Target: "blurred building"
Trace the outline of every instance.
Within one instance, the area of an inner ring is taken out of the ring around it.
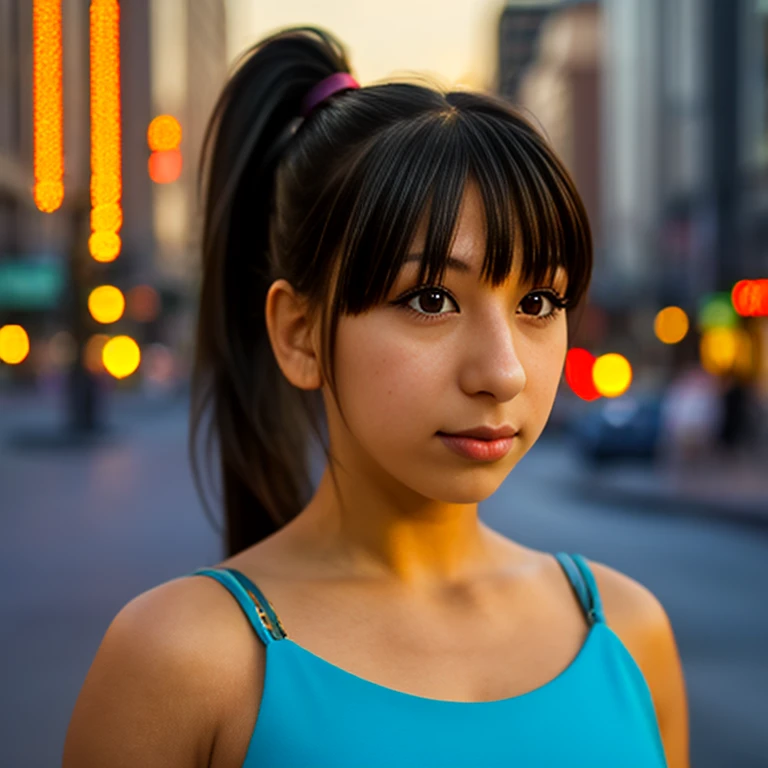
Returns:
[[[600,243],[600,151],[601,133],[600,128],[601,20],[599,4],[595,2],[550,2],[545,4],[524,4],[507,6],[501,18],[502,33],[500,51],[503,92],[525,111],[543,130],[574,177],[589,213],[596,241]]]
[[[499,77],[498,86],[500,94],[510,99],[516,99],[521,80],[527,69],[538,55],[539,37],[543,25],[548,16],[560,7],[558,2],[539,3],[510,3],[503,9],[499,25]]]
[[[763,0],[607,0],[587,2],[508,2],[499,25],[499,82],[502,93],[534,116],[573,174],[585,200],[595,232],[596,255],[590,302],[607,318],[599,325],[608,335],[593,343],[632,356],[639,369],[662,369],[698,354],[700,302],[714,292],[729,292],[736,280],[768,277],[768,78],[768,3]],[[660,345],[653,332],[653,314],[670,303],[686,310],[693,326],[683,344]],[[768,399],[768,318],[751,318],[742,322],[754,339],[755,378]]]
[[[85,241],[74,216],[77,208],[88,205],[90,197],[90,164],[89,5],[84,2],[62,2],[62,34],[64,197],[61,207],[50,214],[39,211],[33,202],[33,3],[14,0],[0,0],[0,72],[4,109],[0,111],[0,267],[7,289],[0,292],[0,325],[19,322],[27,331],[32,342],[29,358],[11,372],[18,376],[34,375],[43,365],[44,341],[70,323],[73,272],[71,254],[76,242],[82,247]],[[98,279],[121,285],[150,270],[153,259],[149,181],[145,168],[143,138],[150,112],[148,66],[147,62],[148,0],[136,0],[121,5],[120,47],[123,157],[121,202],[123,213],[121,256],[112,264],[99,265]]]
[[[125,290],[142,283],[156,286],[170,307],[184,305],[197,280],[198,244],[195,180],[204,128],[226,74],[225,0],[133,0],[120,4],[122,197],[121,253],[112,264],[91,265],[99,281],[110,282]],[[0,325],[19,322],[29,333],[32,343],[29,358],[19,366],[2,366],[2,375],[26,378],[39,370],[38,352],[45,349],[45,341],[70,323],[68,303],[72,295],[71,251],[78,236],[73,215],[77,200],[88,204],[90,180],[89,2],[66,0],[62,3],[63,66],[64,198],[62,206],[51,214],[38,211],[33,200],[33,2],[0,0],[0,86],[3,108],[0,112],[0,278],[13,277],[0,292]],[[158,114],[172,114],[183,128],[181,176],[170,183],[156,184],[149,177],[147,128]],[[157,340],[158,328],[131,328],[128,317],[109,327],[110,332],[136,332],[138,340]],[[184,343],[171,328],[170,343]],[[176,327],[189,329],[189,322],[175,322]]]
[[[178,180],[171,183],[153,185],[153,222],[156,250],[156,266],[158,281],[166,287],[166,295],[175,297],[173,315],[167,318],[164,341],[178,353],[186,365],[191,359],[193,340],[196,291],[200,272],[201,209],[202,201],[198,199],[198,176],[203,137],[216,100],[222,89],[227,75],[226,9],[224,0],[151,0],[152,28],[151,50],[153,115],[170,114],[179,120],[183,132],[181,144],[182,168]]]
[[[16,0],[0,0],[0,93],[3,99],[0,114],[0,263],[25,256],[60,255],[68,235],[67,215],[51,216],[38,211],[33,201],[33,137],[32,2],[21,3]],[[73,3],[64,3],[62,24],[65,41],[63,68],[63,87],[72,106],[64,113],[65,195],[86,182],[88,118],[87,82],[88,78],[87,11]],[[0,308],[0,322],[6,315],[19,313],[24,307],[5,302]]]
[[[64,203],[60,209],[50,214],[39,212],[33,203],[33,49],[32,2],[20,3],[16,0],[0,0],[0,70],[4,108],[0,113],[0,232],[0,257],[31,257],[42,251],[63,255],[68,251],[70,235],[68,215],[76,198],[88,195],[90,177],[89,142],[89,22],[88,3],[62,2],[65,188]],[[149,17],[147,0],[121,4],[121,84],[123,152],[122,189],[123,225],[121,229],[122,251],[117,263],[143,269],[152,259],[150,184],[144,163],[135,162],[146,157],[146,126],[150,117],[150,86],[147,50]]]
[[[183,159],[181,175],[175,183],[154,185],[154,231],[158,250],[157,267],[165,279],[173,281],[183,290],[191,290],[197,276],[200,215],[196,190],[196,184],[203,134],[217,97],[222,89],[227,73],[225,0],[150,0],[153,25],[151,47],[153,115],[170,114],[179,120],[183,133],[181,148]]]

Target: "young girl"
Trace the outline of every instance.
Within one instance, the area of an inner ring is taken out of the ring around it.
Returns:
[[[313,767],[586,766],[593,768],[685,768],[688,764],[686,699],[675,641],[664,609],[647,589],[615,570],[579,557],[535,551],[506,538],[480,522],[477,505],[495,491],[544,430],[561,377],[568,343],[567,315],[587,292],[593,262],[586,212],[568,174],[538,132],[505,102],[478,92],[439,92],[423,85],[395,83],[358,87],[339,42],[321,30],[297,27],[269,37],[249,52],[219,98],[206,141],[204,263],[195,384],[195,427],[210,413],[220,458],[228,560],[156,587],[126,604],[105,634],[73,713],[64,753],[64,768],[116,766]],[[307,472],[311,436],[323,443],[327,463],[314,489]]]

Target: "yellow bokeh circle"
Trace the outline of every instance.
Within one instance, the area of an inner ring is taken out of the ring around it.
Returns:
[[[110,262],[115,260],[120,253],[121,245],[121,238],[114,232],[102,231],[92,233],[89,239],[89,250],[93,258],[99,262]]]
[[[102,359],[105,369],[113,376],[118,379],[125,378],[136,371],[141,361],[141,351],[136,341],[127,336],[118,336],[111,339],[105,344],[102,354]]]
[[[121,291],[114,286],[108,285],[103,285],[92,290],[88,299],[88,307],[91,315],[98,323],[107,324],[115,322],[121,318],[125,309],[125,299]]]
[[[13,365],[21,363],[29,354],[30,344],[28,335],[24,328],[18,325],[6,325],[0,328],[0,361]]]
[[[725,328],[713,328],[703,333],[700,341],[699,350],[702,367],[709,373],[713,375],[720,375],[731,371],[734,367],[739,353],[740,341],[740,335],[737,329]]]
[[[687,315],[680,307],[670,306],[661,310],[656,316],[654,323],[654,331],[657,338],[662,342],[666,344],[675,344],[680,342],[687,335],[689,328],[689,320]]]
[[[123,222],[123,216],[121,206],[116,203],[110,203],[103,205],[98,205],[93,208],[91,212],[91,228],[93,232],[116,232],[120,230]]]
[[[632,381],[632,368],[628,360],[622,355],[615,353],[609,353],[596,358],[593,369],[593,383],[600,394],[606,397],[617,397],[626,392]]]
[[[35,184],[34,189],[34,200],[36,205],[40,211],[49,213],[58,209],[62,205],[64,194],[64,187],[62,182],[58,181],[40,181]]]
[[[170,115],[161,115],[154,118],[150,123],[147,134],[147,138],[149,146],[152,151],[166,151],[178,148],[182,137],[182,129],[177,119]]]

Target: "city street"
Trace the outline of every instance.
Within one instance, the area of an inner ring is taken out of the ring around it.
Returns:
[[[109,622],[123,604],[142,591],[222,558],[217,535],[204,513],[193,487],[186,454],[186,404],[182,401],[167,407],[128,408],[114,416],[115,431],[96,448],[18,447],[19,430],[51,424],[46,411],[3,409],[0,421],[0,579],[0,649],[4,662],[0,668],[0,765],[10,768],[42,768],[59,765],[67,724],[82,681]],[[744,525],[710,516],[652,514],[637,503],[587,500],[576,495],[572,484],[564,481],[573,458],[561,441],[546,433],[495,496],[481,507],[487,523],[525,544],[550,551],[578,552],[621,570],[650,587],[665,605],[676,633],[686,676],[691,710],[692,764],[695,768],[761,768],[768,754],[768,619],[764,594],[768,579],[768,526]]]

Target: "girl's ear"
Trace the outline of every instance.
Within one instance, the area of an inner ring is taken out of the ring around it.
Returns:
[[[306,300],[297,294],[289,282],[282,278],[273,282],[268,291],[265,306],[265,316],[267,329],[271,345],[280,370],[291,384],[302,390],[310,390],[319,389],[323,384],[318,354],[315,347],[317,336],[314,326],[314,321],[309,312]]]

